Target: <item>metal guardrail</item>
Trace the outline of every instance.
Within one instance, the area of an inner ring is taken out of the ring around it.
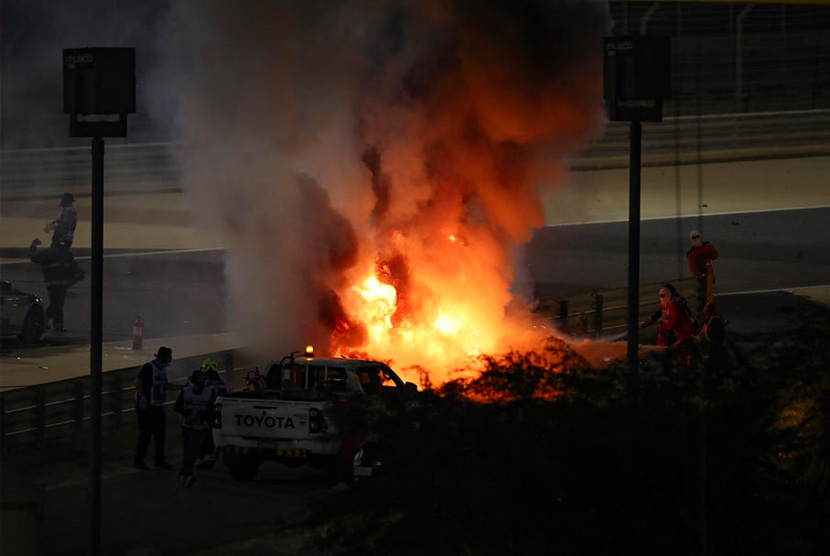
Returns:
[[[52,197],[64,191],[71,191],[77,196],[82,196],[89,191],[91,182],[91,169],[90,148],[86,146],[40,149],[0,150],[0,182],[2,186],[4,200]],[[185,146],[180,143],[146,143],[108,146],[105,153],[105,179],[108,195],[135,193],[148,193],[181,190],[176,156]]]
[[[729,114],[668,118],[662,123],[644,123],[642,165],[651,166],[802,156],[830,156],[830,109],[746,114]],[[4,200],[40,198],[54,198],[65,190],[81,197],[89,191],[91,180],[90,147],[65,147],[44,149],[0,150],[0,181]],[[180,191],[178,156],[191,147],[183,143],[146,143],[108,146],[106,151],[105,179],[107,195]],[[582,171],[629,167],[628,124],[613,122],[608,125],[602,138],[569,160],[572,171]]]
[[[90,377],[86,376],[77,378],[12,390],[0,393],[0,454],[15,449],[42,448],[49,442],[70,442],[74,445],[82,445],[88,435],[91,416]],[[103,372],[102,377],[102,434],[119,434],[123,415],[134,411],[134,382],[139,366]],[[226,375],[235,371],[236,350],[219,351],[174,360],[168,371],[171,381],[184,383],[192,371],[197,368],[205,357],[215,358]]]
[[[711,115],[696,117],[667,118],[661,123],[643,123],[642,166],[653,166],[746,160],[762,158],[782,158],[798,156],[830,156],[830,110],[815,110],[745,114]],[[571,169],[575,171],[617,168],[627,168],[629,163],[628,124],[610,123],[602,139],[572,159]]]
[[[615,338],[626,331],[627,301],[627,288],[621,288],[612,290],[551,298],[541,301],[536,308],[537,313],[562,332],[584,337],[603,338]],[[656,294],[664,282],[640,285],[639,321],[659,310],[660,304]],[[697,294],[697,280],[690,277],[682,279],[670,281],[685,298],[692,300]]]

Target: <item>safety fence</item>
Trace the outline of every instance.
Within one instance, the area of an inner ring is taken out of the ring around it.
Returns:
[[[666,118],[663,123],[643,123],[642,146],[642,165],[646,167],[663,166],[806,156],[830,156],[830,109],[820,110],[714,115],[699,117]],[[582,171],[629,167],[629,124],[616,122],[608,125],[602,138],[572,160],[570,165],[571,171]]]
[[[830,108],[812,110],[667,118],[661,123],[644,123],[642,138],[642,166],[652,166],[703,163],[803,156],[830,156]],[[78,197],[88,196],[91,180],[90,148],[84,147],[8,150],[0,151],[0,181],[3,185],[3,200],[53,198],[68,190]],[[191,147],[182,142],[109,145],[106,150],[105,177],[107,195],[140,194],[181,191],[179,160]],[[629,125],[615,122],[609,124],[601,138],[567,161],[571,171],[586,171],[629,167]]]
[[[684,115],[706,113],[759,111],[793,109],[828,108],[830,101],[830,8],[826,2],[676,2],[644,1],[631,2],[613,0],[609,3],[614,35],[655,35],[671,37],[672,98],[664,106],[665,114]]]
[[[80,147],[61,147],[38,149],[0,150],[0,180],[3,185],[3,200],[52,196],[57,192],[72,191],[76,197],[85,195],[91,187],[91,148],[87,145]],[[179,143],[143,143],[111,145],[106,148],[104,177],[108,195],[180,191],[179,174],[176,159],[177,153],[185,146]]]
[[[548,322],[562,332],[576,336],[600,339],[618,339],[627,335],[627,288],[617,289],[542,300],[536,308],[536,313],[546,318]],[[638,322],[660,309],[660,305],[657,293],[664,283],[640,285]],[[681,295],[687,298],[693,307],[697,292],[697,281],[693,278],[685,278],[671,282]]]
[[[0,394],[0,452],[30,448],[41,449],[53,441],[61,443],[69,442],[73,445],[83,445],[89,435],[92,408],[90,376],[82,377],[7,391]],[[101,415],[101,428],[102,436],[118,434],[121,430],[124,415],[135,411],[134,392],[134,382],[139,368],[135,366],[127,368],[102,372]],[[194,369],[198,368],[205,357],[215,358],[226,378],[235,371],[236,350],[225,350],[176,359],[168,369],[168,376],[172,383],[184,383]],[[166,403],[173,405],[175,398]]]

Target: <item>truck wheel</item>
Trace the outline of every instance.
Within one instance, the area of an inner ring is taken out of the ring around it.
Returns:
[[[224,460],[225,464],[228,468],[230,474],[233,479],[241,481],[250,481],[254,479],[257,473],[261,462],[257,457],[234,454],[224,454]]]

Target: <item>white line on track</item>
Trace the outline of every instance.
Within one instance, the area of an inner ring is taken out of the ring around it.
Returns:
[[[795,295],[795,290],[809,288],[819,288],[830,287],[830,285],[814,285],[810,286],[784,287],[779,288],[759,290],[740,291],[717,293],[715,297],[746,295],[772,293],[785,293]]]
[[[14,149],[3,149],[1,153],[6,154],[28,153],[71,151],[89,151],[91,147],[87,146],[76,146],[54,147]],[[117,144],[107,145],[107,150],[121,150],[140,149],[150,147],[177,147],[184,146],[186,143],[178,142],[150,142],[146,143],[139,143]]]
[[[817,209],[829,209],[830,205],[816,205],[810,206],[781,208],[757,210],[733,211],[726,212],[695,214],[687,214],[679,216],[675,215],[645,218],[641,218],[641,221],[650,221],[667,220],[705,217],[769,213],[787,211],[795,211]],[[543,227],[549,227],[547,228],[601,224],[627,223],[629,219],[620,219],[616,220],[594,221],[554,224],[547,224]]]
[[[180,249],[176,250],[174,249],[139,252],[120,253],[104,255],[104,258],[135,257],[136,256],[147,256],[173,254],[192,253],[216,251],[224,251],[224,248],[197,248],[193,249]],[[82,260],[91,259],[91,256],[84,256],[80,257],[74,257],[78,260]]]
[[[198,248],[194,249],[173,249],[109,254],[105,254],[103,258],[131,257],[203,252],[216,251],[222,251],[226,248]],[[819,206],[796,207],[775,209],[757,210],[738,211],[718,213],[709,213],[701,215],[684,215],[679,218],[690,218],[733,215],[778,212],[817,209],[825,209],[830,208],[830,205],[817,205]],[[571,223],[551,224],[544,226],[550,228],[599,224],[626,223],[627,219],[620,220],[596,221],[590,221]],[[669,220],[678,218],[677,216],[666,216],[662,217],[643,218],[642,221],[646,221]],[[30,263],[25,259],[5,261],[1,263],[4,265],[9,264]],[[91,256],[78,256],[75,260],[86,260],[91,259]]]
[[[147,256],[203,252],[216,251],[224,251],[224,248],[197,248],[195,249],[173,249],[149,251],[108,254],[104,254],[103,258],[113,258],[126,257]],[[3,261],[1,265],[27,263],[31,262],[26,259],[20,259],[18,260]],[[75,260],[88,260],[92,258],[91,256],[81,256],[75,257]]]
[[[745,113],[734,113],[718,114],[696,115],[669,117],[664,118],[664,121],[681,120],[706,120],[729,119],[743,118],[785,116],[811,114],[817,114],[830,112],[830,109],[813,109],[808,110],[776,111]]]

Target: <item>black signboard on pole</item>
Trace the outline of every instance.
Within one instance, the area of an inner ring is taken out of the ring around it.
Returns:
[[[127,133],[127,114],[136,112],[135,50],[131,48],[75,48],[63,50],[63,112],[70,115],[70,137],[125,137]]]
[[[135,50],[131,48],[75,48],[63,50],[63,112],[70,115],[70,137],[92,137],[91,148],[92,166],[91,265],[90,400],[90,437],[90,536],[91,555],[101,555],[101,432],[103,277],[103,223],[104,137],[127,137],[127,114],[136,112]]]
[[[662,122],[662,101],[671,96],[671,53],[669,37],[647,36],[618,36],[603,38],[604,74],[604,94],[609,121],[630,121],[629,209],[628,262],[627,331],[627,360],[633,387],[637,378],[639,338],[640,227],[641,155],[642,121]]]

